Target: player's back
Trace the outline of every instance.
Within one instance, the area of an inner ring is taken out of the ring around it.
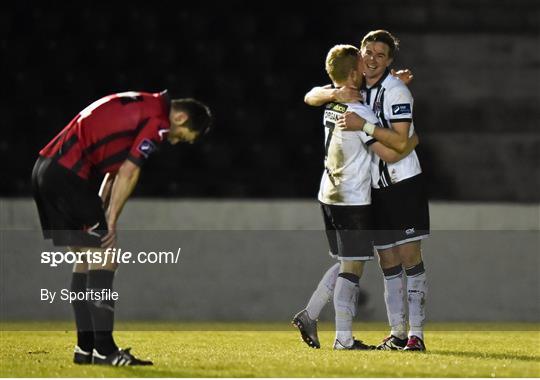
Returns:
[[[367,146],[372,138],[361,131],[344,131],[334,126],[340,116],[347,111],[354,112],[372,122],[376,122],[376,118],[368,107],[360,103],[333,103],[326,104],[323,122],[325,129],[325,169],[321,181],[319,195],[319,200],[325,204],[348,205],[363,205],[371,203],[370,190],[370,169],[371,153]]]
[[[130,92],[115,94],[98,101],[91,105],[81,112],[77,128],[77,132],[82,142],[81,146],[89,161],[96,165],[112,155],[122,155],[130,148],[136,135],[152,120],[162,120],[164,128],[168,127],[168,112],[158,94]]]
[[[87,178],[93,169],[99,172],[107,170],[114,170],[127,156],[137,135],[150,124],[158,125],[158,128],[167,129],[169,125],[168,117],[169,107],[168,97],[166,93],[125,92],[107,96],[96,101],[82,111],[44,148],[39,152],[42,156],[55,158],[59,164],[73,171],[83,178]]]

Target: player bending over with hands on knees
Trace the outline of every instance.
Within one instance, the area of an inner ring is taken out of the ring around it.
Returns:
[[[119,216],[127,200],[135,188],[143,162],[165,141],[175,144],[182,142],[192,143],[209,131],[211,123],[211,115],[207,106],[193,99],[170,100],[165,90],[159,93],[130,92],[113,94],[97,100],[82,111],[53,139],[40,152],[32,173],[33,191],[45,239],[52,239],[55,246],[70,246],[70,250],[75,252],[98,251],[114,246],[116,242],[116,227]],[[138,359],[131,354],[129,349],[120,349],[113,338],[114,310],[114,300],[81,300],[72,302],[77,329],[77,342],[73,361],[78,364],[101,364],[117,366],[136,365],[151,365],[152,362]],[[72,274],[71,291],[77,292],[112,290],[114,277],[118,264],[109,259],[102,263],[75,263]],[[92,183],[97,176],[105,176],[99,193]]]
[[[333,349],[342,350],[367,350],[376,348],[355,339],[352,334],[352,320],[356,313],[359,284],[365,261],[373,259],[371,199],[371,171],[372,151],[391,162],[398,161],[414,148],[418,142],[416,135],[409,139],[405,152],[401,154],[386,147],[362,131],[348,131],[340,127],[343,116],[349,112],[372,123],[378,123],[377,118],[370,108],[357,100],[343,103],[332,101],[325,105],[323,123],[325,127],[325,170],[322,176],[318,198],[321,205],[331,255],[340,261],[327,271],[305,309],[295,315],[292,322],[300,331],[303,340],[311,347],[320,348],[320,343],[317,334],[316,321],[323,306],[333,297],[335,312],[336,334]],[[337,45],[330,50],[326,59],[326,69],[336,89],[351,88],[359,88],[363,80],[363,65],[358,49],[350,45]]]

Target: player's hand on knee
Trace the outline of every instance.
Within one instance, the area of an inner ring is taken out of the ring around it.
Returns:
[[[108,233],[102,238],[102,248],[113,248],[116,244],[116,238],[117,236],[115,227],[109,227]]]

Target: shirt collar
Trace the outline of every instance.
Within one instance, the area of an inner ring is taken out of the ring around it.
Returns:
[[[162,101],[163,110],[168,121],[169,117],[171,106],[171,101],[167,88],[159,93],[159,95]]]
[[[380,86],[390,73],[390,69],[388,68],[387,67],[385,71],[379,80],[373,85],[369,87],[367,87],[365,80],[362,86],[362,89],[366,90],[375,88]]]

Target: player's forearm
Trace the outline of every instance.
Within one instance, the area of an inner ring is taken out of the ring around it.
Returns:
[[[113,185],[107,215],[108,223],[111,225],[115,225],[124,206],[136,186],[139,176],[140,171],[138,167],[132,168],[127,168],[123,165],[119,170]]]
[[[413,134],[408,140],[407,138],[407,143],[403,153],[401,153],[401,159],[405,157],[411,153],[416,147],[419,143],[419,138],[417,134],[413,132]]]
[[[382,160],[388,163],[393,163],[397,162],[401,160],[412,152],[418,144],[419,140],[417,135],[415,132],[412,137],[407,140],[406,148],[403,153],[399,153],[393,149],[387,147],[381,143],[377,142],[371,145],[371,148],[376,155]]]
[[[388,163],[392,163],[396,162],[400,160],[400,154],[399,154],[394,150],[389,148],[378,142],[376,142],[370,146],[373,152],[382,160]]]
[[[375,127],[372,134],[371,134],[376,140],[380,142],[385,146],[396,151],[397,153],[402,154],[406,152],[408,141],[408,137],[404,133],[400,133],[392,129],[388,128],[379,127]]]
[[[315,87],[306,94],[304,99],[305,103],[311,106],[321,106],[327,103],[335,100],[335,95],[336,89],[319,87]]]

